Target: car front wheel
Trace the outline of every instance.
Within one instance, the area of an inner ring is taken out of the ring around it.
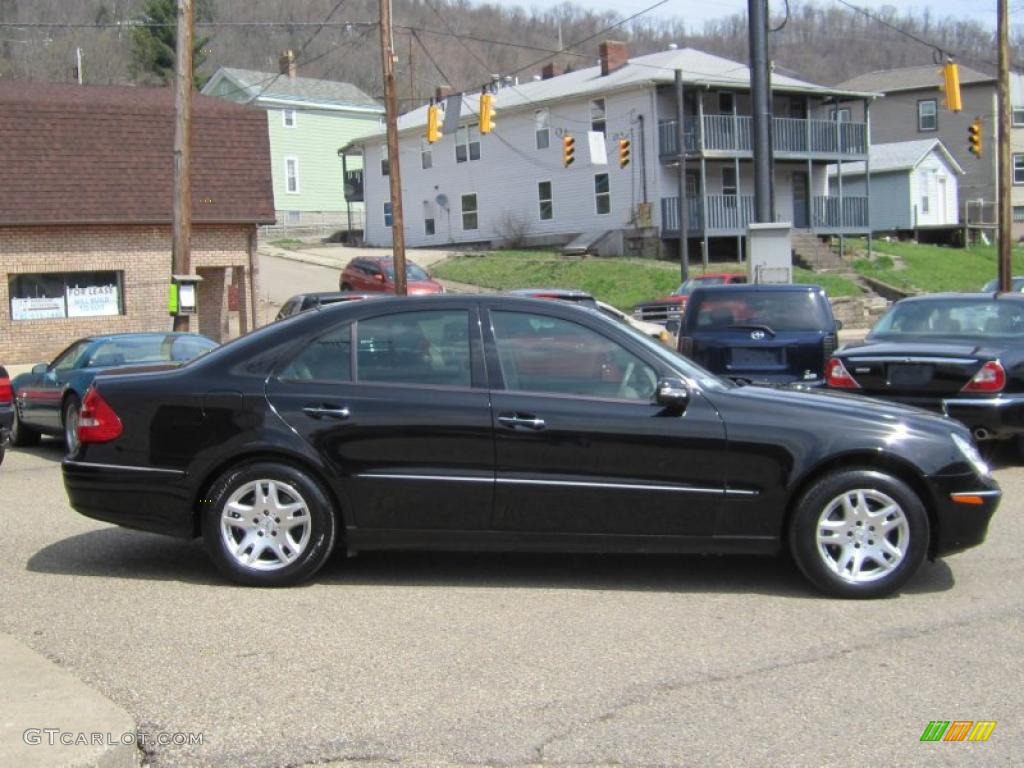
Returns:
[[[239,583],[255,586],[287,586],[309,579],[328,559],[333,549],[336,535],[336,519],[332,503],[320,484],[302,470],[286,464],[259,462],[230,469],[215,482],[206,500],[202,502],[202,529],[205,545],[217,568],[229,578]]]
[[[789,530],[790,549],[799,568],[812,584],[824,592],[841,597],[860,598],[879,597],[895,592],[917,571],[926,556],[930,534],[927,514],[917,494],[901,480],[885,472],[866,469],[831,472],[819,480],[806,491],[797,503]]]

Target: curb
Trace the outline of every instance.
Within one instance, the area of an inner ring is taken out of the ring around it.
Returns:
[[[126,711],[81,681],[9,635],[0,633],[0,658],[5,659],[0,682],[0,764],[22,768],[137,768],[140,764],[141,753],[135,742],[136,723]]]

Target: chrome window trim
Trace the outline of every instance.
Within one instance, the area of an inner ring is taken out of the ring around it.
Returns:
[[[92,462],[85,462],[67,459],[63,462],[64,466],[68,466],[78,468],[84,468],[107,469],[123,471],[161,474],[178,477],[182,477],[187,474],[185,471],[172,469],[143,467]]]

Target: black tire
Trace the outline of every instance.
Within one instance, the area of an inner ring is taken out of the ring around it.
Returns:
[[[75,452],[78,448],[77,427],[81,405],[79,397],[75,394],[71,394],[66,397],[62,410],[62,423],[64,430],[64,436],[65,450],[69,455]],[[74,434],[70,433],[69,428],[72,424],[75,430]]]
[[[40,440],[40,433],[33,429],[24,425],[20,420],[18,407],[15,403],[13,420],[11,430],[10,441],[12,445],[20,447],[31,447],[39,444]]]
[[[304,471],[291,465],[273,462],[259,462],[230,468],[213,485],[206,500],[201,503],[201,526],[206,548],[216,566],[228,578],[243,585],[272,587],[294,585],[311,578],[324,564],[332,553],[336,539],[337,517],[329,497],[320,484]],[[289,517],[282,511],[275,517],[269,484],[275,485],[278,504],[304,505],[303,510]],[[228,505],[233,502],[235,510],[230,519],[238,522],[222,526],[222,518],[227,519]],[[270,503],[264,504],[255,495],[257,487]],[[239,509],[247,509],[244,519]],[[231,550],[227,547],[229,536],[232,543]]]
[[[797,502],[789,528],[790,551],[803,574],[816,588],[830,595],[847,598],[874,598],[894,593],[918,570],[928,551],[930,532],[928,517],[920,498],[905,482],[883,471],[868,469],[851,469],[830,472],[812,485]],[[828,539],[819,545],[819,530],[828,532]],[[844,496],[851,506],[843,505]],[[836,544],[828,543],[834,537]]]

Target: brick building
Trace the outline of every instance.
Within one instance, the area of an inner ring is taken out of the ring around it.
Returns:
[[[75,338],[96,333],[169,330],[171,325],[166,302],[171,271],[171,229],[173,205],[173,91],[168,88],[101,87],[36,83],[0,82],[0,360],[10,363],[36,362],[50,358]],[[228,334],[228,310],[237,311],[242,331],[255,326],[257,273],[255,255],[257,225],[275,223],[266,112],[195,94],[192,139],[192,271],[200,275],[198,318],[192,318],[191,329],[223,341]]]

